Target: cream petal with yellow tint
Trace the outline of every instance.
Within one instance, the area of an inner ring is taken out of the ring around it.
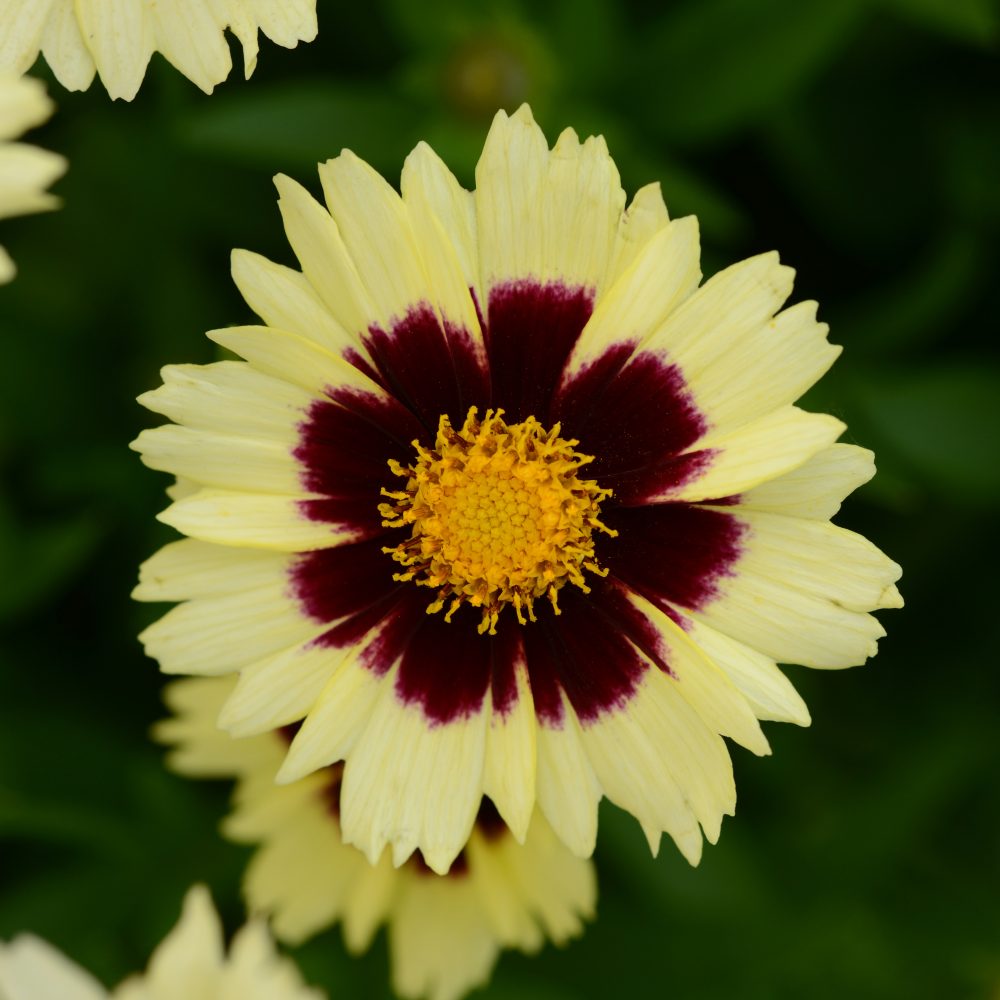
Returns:
[[[428,866],[440,875],[446,873],[468,838],[481,799],[486,735],[485,710],[438,727],[429,727],[420,709],[400,703],[395,691],[395,669],[386,676],[368,722],[345,765],[341,802],[341,824],[345,840],[359,848],[373,864],[387,845],[391,846],[394,865],[399,866],[419,847]]]
[[[739,426],[760,418],[777,409],[794,402],[826,372],[840,354],[841,348],[827,342],[828,325],[816,321],[816,303],[803,302],[781,312],[741,338],[735,339],[728,350],[719,354],[711,361],[697,368],[694,362],[680,362],[695,400],[714,425],[721,428]]]
[[[786,722],[807,726],[811,721],[808,709],[799,695],[772,659],[710,627],[701,621],[688,620],[685,627],[692,640],[728,677],[745,698],[758,719]]]
[[[497,855],[497,868],[506,883],[516,890],[545,935],[557,944],[564,944],[582,932],[584,920],[594,918],[597,894],[596,875],[593,866],[570,854],[541,814],[535,812],[523,849],[511,838],[503,837],[490,840],[477,831],[469,842],[470,864],[475,865],[478,856],[491,852]],[[525,943],[517,946],[528,948],[535,935],[522,930],[523,937],[515,936]]]
[[[60,84],[70,91],[81,91],[89,88],[96,74],[96,65],[83,37],[73,0],[56,0],[46,23],[41,40],[41,52]],[[28,0],[30,4],[37,0]]]
[[[47,23],[50,18],[61,17],[67,12],[72,12],[74,0],[0,0],[0,53],[0,74],[20,75],[31,69],[39,53]]]
[[[207,365],[175,365],[162,368],[163,385],[139,398],[143,406],[181,425],[209,432],[250,437],[289,444],[297,441],[294,430],[316,398],[302,388],[282,379],[269,376],[247,363],[223,361]]]
[[[497,284],[525,278],[544,283],[557,282],[565,286],[600,290],[605,286],[618,244],[618,231],[626,203],[616,167],[602,137],[590,137],[582,144],[573,129],[565,129],[550,152],[543,134],[525,105],[513,115],[497,112],[477,167],[475,199],[480,259],[480,286],[486,293]]]
[[[325,1000],[325,994],[318,990],[305,987],[298,971],[292,963],[277,954],[272,940],[262,922],[254,921],[241,928],[234,937],[228,956],[224,953],[221,925],[206,889],[196,885],[186,896],[180,921],[154,953],[146,974],[129,979],[114,992],[112,1000],[192,1000],[196,998],[239,998],[243,1000]]]
[[[46,942],[30,934],[22,934],[9,943],[0,942],[0,996],[5,1000],[108,1000],[108,993],[94,978]]]
[[[73,0],[81,30],[102,82],[112,98],[133,99],[141,84],[149,61],[155,48],[155,34],[150,5],[134,0]]]
[[[619,175],[603,137],[589,137],[582,144],[573,129],[565,129],[550,152],[540,220],[542,245],[542,271],[537,276],[543,280],[560,282],[568,286],[593,287],[599,295],[606,283],[611,255],[615,247],[618,224],[625,208],[625,194],[621,187]]]
[[[278,783],[287,784],[298,780],[315,770],[346,758],[352,753],[366,727],[383,686],[383,679],[376,676],[360,662],[362,654],[356,647],[332,674],[292,742],[276,776]],[[367,639],[369,643],[378,638],[375,634]]]
[[[318,772],[291,786],[278,786],[273,782],[273,765],[267,772],[244,770],[242,781],[232,797],[237,810],[224,820],[221,829],[227,837],[240,842],[254,842],[268,838],[277,823],[297,823],[297,817],[305,810],[309,810],[309,816],[315,816],[314,805],[327,793],[328,781],[323,772]],[[249,740],[255,742],[262,738],[256,737]],[[274,760],[272,747],[271,765]]]
[[[537,801],[541,811],[564,844],[578,857],[590,857],[596,844],[598,815],[597,810],[602,793],[602,786],[590,762],[584,745],[579,722],[568,700],[563,695],[562,726],[539,724],[537,735]]]
[[[327,522],[312,520],[302,511],[302,498],[277,495],[244,493],[239,491],[205,488],[190,496],[176,501],[159,515],[158,519],[191,537],[218,544],[254,547],[285,552],[309,551],[357,539],[357,532],[349,527],[337,527]]]
[[[35,147],[10,141],[26,129],[45,121],[52,112],[52,104],[46,96],[44,88],[38,81],[10,76],[0,70],[0,219],[52,209],[58,206],[60,200],[46,191],[47,187],[66,170],[66,161],[60,156]],[[10,281],[16,273],[14,263],[4,249],[0,246],[0,284]],[[4,22],[0,10],[0,26]],[[0,31],[0,47],[4,41]]]
[[[151,734],[155,740],[171,747],[167,754],[167,765],[180,773],[198,778],[224,778],[260,772],[271,774],[280,761],[280,750],[275,739],[254,739],[236,740],[216,725],[216,718],[233,686],[232,677],[205,677],[174,682],[164,687],[163,698],[173,714],[152,726]]]
[[[236,737],[254,735],[287,725],[302,718],[314,708],[331,677],[355,654],[351,647],[331,648],[317,642],[318,636],[329,627],[323,625],[310,639],[255,661],[241,669],[238,682],[219,717],[219,725]]]
[[[342,927],[345,944],[352,953],[359,954],[369,948],[380,925],[390,918],[398,887],[398,870],[393,865],[389,852],[384,852],[378,863],[372,867],[359,853],[355,852],[357,857],[364,860],[353,880],[345,904],[342,919]]]
[[[287,594],[287,584],[282,580],[272,582],[237,592],[191,600],[177,606],[143,632],[140,637],[150,655],[157,657],[166,673],[184,673],[223,674],[257,661],[262,657],[308,640],[316,632],[316,626],[303,617]]]
[[[736,797],[728,755],[720,738],[708,730],[692,708],[657,670],[652,667],[631,699],[628,718],[613,712],[585,727],[581,738],[595,773],[608,799],[636,816],[648,836],[653,854],[657,853],[661,831],[667,831],[690,864],[699,863],[702,847],[701,823],[710,842],[717,840],[722,814],[732,814]],[[623,752],[630,764],[624,771],[618,763]],[[694,762],[687,756],[694,751],[700,755]]]
[[[660,267],[654,247],[664,235],[662,229],[613,288],[608,298],[618,293],[640,318],[624,322],[616,333],[612,320],[604,324],[608,330],[594,329],[596,315],[576,346],[569,373],[577,372],[614,344],[621,342],[678,368],[690,397],[716,435],[726,434],[794,402],[834,361],[840,349],[826,342],[827,325],[817,322],[814,303],[802,303],[776,315],[790,292],[794,272],[780,264],[776,254],[764,254],[723,270],[691,295],[698,279],[696,243],[690,252],[691,275],[679,288],[682,294],[669,297],[655,284],[655,274],[676,274],[676,267]],[[637,301],[632,285],[651,289]],[[648,303],[644,327],[638,305]],[[610,318],[616,318],[619,310],[603,306]]]
[[[287,572],[290,558],[283,554],[213,545],[193,539],[183,539],[166,545],[141,565],[139,583],[133,592],[135,599],[150,601],[185,601],[194,598],[221,596],[237,591],[272,585],[277,577]]]
[[[640,595],[633,593],[627,598],[649,625],[656,630],[659,643],[658,653],[671,672],[670,682],[701,718],[709,731],[732,739],[756,755],[768,755],[770,748],[756,717],[732,680],[672,618]]]
[[[792,662],[820,668],[840,668],[860,664],[877,651],[877,640],[884,635],[883,627],[867,610],[895,606],[899,596],[892,584],[900,575],[900,567],[860,536],[825,522],[758,512],[748,511],[739,516],[750,529],[739,564],[738,576],[719,582],[720,595],[694,616],[716,629],[780,662]],[[831,564],[839,567],[839,573],[829,573]]]
[[[221,926],[206,888],[196,885],[186,894],[181,919],[155,951],[146,973],[132,976],[109,993],[97,981],[42,940],[23,934],[8,945],[0,942],[0,995],[6,1000],[326,1000],[323,992],[305,987],[295,966],[278,955],[264,923],[256,921],[242,927],[235,936],[228,957],[224,952]]]
[[[44,189],[65,172],[65,162],[62,158],[45,150],[23,144],[5,144],[0,147],[0,219],[50,210],[59,206],[61,200]]]
[[[168,8],[162,1],[149,7],[152,34],[155,40],[155,46],[171,64],[203,91],[210,93],[218,81],[227,78],[233,66],[228,43],[218,24],[217,16],[203,0],[173,0]]]
[[[0,75],[0,142],[19,137],[23,132],[44,122],[52,115],[53,103],[46,95],[44,85],[39,81],[28,78],[21,79],[8,75]]]
[[[750,534],[740,568],[748,577],[777,579],[801,592],[824,597],[843,608],[858,612],[885,606],[881,602],[883,593],[901,574],[900,567],[863,536],[828,522],[741,509],[739,513],[740,520],[750,527]],[[826,572],[831,564],[841,570],[834,576]]]
[[[443,879],[409,879],[397,904],[397,919],[390,923],[389,936],[393,990],[405,1000],[457,1000],[469,990],[487,982],[496,954],[496,942],[473,886],[465,882],[457,886],[442,885]]]
[[[258,48],[258,28],[268,38],[276,44],[286,48],[295,48],[299,41],[312,41],[317,33],[316,0],[221,0],[227,5],[232,29],[240,40],[244,50],[245,76],[248,80],[256,67]]]
[[[788,297],[792,289],[794,270],[779,263],[778,253],[770,252],[734,264],[713,276],[658,328],[652,331],[642,346],[650,351],[662,351],[674,362],[680,365],[688,379],[695,377],[708,365],[771,319]]]
[[[293,425],[285,425],[285,440],[265,440],[260,438],[216,433],[204,430],[167,424],[141,433],[131,445],[148,467],[170,472],[200,485],[219,489],[294,496],[305,492],[301,479],[301,468],[292,453],[297,441]]]
[[[327,210],[314,199],[303,186],[282,174],[274,178],[279,194],[279,206],[289,242],[309,283],[340,326],[355,336],[366,330],[371,323],[384,319],[384,311],[374,303],[351,257],[339,228]]]
[[[637,191],[623,214],[619,223],[614,247],[611,254],[606,284],[609,290],[645,247],[671,221],[658,182],[643,186]]]
[[[496,284],[525,276],[538,277],[543,272],[542,242],[539,230],[543,195],[549,155],[548,143],[527,109],[523,107],[509,117],[501,110],[495,117],[476,168],[476,188],[474,192],[479,246],[480,286],[487,297],[490,288]]]
[[[417,241],[409,207],[389,184],[365,162],[345,150],[340,156],[321,165],[319,172],[327,206],[339,230],[358,276],[369,294],[374,311],[368,313],[368,323],[358,330],[366,330],[374,324],[388,331],[418,303],[429,300],[443,320],[461,324],[472,330],[477,325],[468,290],[462,281],[457,259],[451,250],[444,232],[425,225],[421,234],[434,242]]]
[[[143,983],[135,987],[135,996],[148,994],[152,997],[197,996],[205,991],[208,985],[217,983],[225,961],[222,927],[206,890],[200,885],[189,891],[184,901],[180,921],[153,953]],[[123,991],[127,996],[131,991],[127,985]]]
[[[486,733],[486,747],[483,777],[483,791],[494,803],[516,839],[522,843],[535,807],[537,759],[537,727],[527,668],[522,658],[515,666],[516,694],[511,704],[504,712],[492,707]]]
[[[884,629],[874,616],[849,611],[822,597],[800,593],[778,581],[743,579],[741,588],[721,586],[722,595],[703,611],[693,613],[693,617],[763,653],[778,662],[797,663],[816,668],[837,669],[860,664],[876,653],[878,640],[885,635]]]
[[[235,327],[210,332],[208,336],[214,341],[247,359],[254,368],[312,392],[314,401],[332,390],[356,391],[375,397],[380,401],[392,401],[383,389],[357,368],[311,340],[292,333],[266,327]]]
[[[41,51],[59,82],[73,91],[88,88],[96,70],[111,97],[132,100],[142,83],[151,56],[157,51],[207,94],[229,74],[233,63],[224,31],[230,27],[242,43],[247,78],[256,64],[259,30],[281,46],[292,48],[300,41],[311,41],[317,33],[315,0],[149,0],[0,0],[0,71],[23,72],[30,68]]]
[[[426,274],[426,286],[432,302],[438,304],[441,318],[447,324],[446,329],[459,330],[472,341],[475,360],[484,371],[487,365],[486,349],[479,320],[466,273],[466,264],[462,261],[449,232],[436,213],[433,205],[418,185],[410,185],[404,201],[409,211],[411,224],[417,244],[422,248],[422,259]]]
[[[343,918],[352,885],[366,872],[368,864],[359,852],[342,841],[336,824],[325,820],[315,805],[316,793],[311,791],[298,808],[276,815],[272,812],[261,826],[266,826],[269,835],[277,826],[282,829],[282,836],[248,835],[231,823],[226,824],[226,835],[244,842],[263,841],[248,864],[245,879],[245,890],[249,909],[253,912],[274,913],[272,923],[275,935],[294,946],[308,939],[318,927],[327,926]],[[391,862],[383,862],[392,871]]]
[[[478,893],[481,906],[494,933],[503,945],[517,948],[529,953],[537,951],[545,941],[542,929],[523,904],[521,887],[516,884],[516,872],[508,867],[501,847],[494,848],[493,841],[474,828],[464,852],[469,864],[476,866],[477,881],[482,890]],[[502,836],[499,840],[501,845],[509,843],[509,838]],[[522,850],[518,852],[518,857],[530,853]],[[538,817],[535,822],[545,823],[544,818]]]
[[[643,341],[695,291],[701,278],[698,223],[694,217],[687,217],[664,225],[641,247],[626,270],[598,301],[593,315],[581,333],[563,376],[564,383],[570,381],[589,365],[599,359],[610,346],[619,343],[637,345]]]
[[[301,976],[297,968],[277,955],[268,929],[262,921],[253,921],[239,930],[234,937],[230,950],[229,961],[220,992],[223,998],[257,998],[264,1000],[268,998],[297,997],[301,1000],[324,1000],[324,995],[318,990],[304,988]]]
[[[763,483],[749,490],[741,497],[740,504],[742,508],[825,521],[837,514],[844,499],[858,487],[869,481],[875,474],[874,454],[869,450],[848,444],[835,444],[820,452],[804,464],[777,478]]]
[[[475,201],[472,193],[461,187],[451,171],[426,143],[420,142],[404,162],[401,178],[401,191],[404,202],[410,205],[421,202],[425,203],[435,215],[443,230],[457,259],[466,288],[473,289],[479,302],[484,303],[480,282],[478,227]]]
[[[708,455],[704,470],[687,481],[646,497],[648,503],[668,500],[695,502],[739,494],[770,479],[794,470],[834,443],[846,428],[841,421],[825,414],[809,413],[793,406],[785,406],[734,430],[710,432],[700,439],[692,452]]]
[[[339,354],[355,345],[357,338],[353,336],[336,320],[304,274],[248,251],[234,250],[231,259],[231,270],[233,279],[250,308],[265,322],[266,328],[285,331],[316,343],[329,352]],[[217,331],[221,336],[226,330]]]

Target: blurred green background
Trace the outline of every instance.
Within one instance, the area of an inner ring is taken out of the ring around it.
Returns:
[[[231,928],[242,920],[237,883],[248,852],[217,837],[229,787],[169,776],[146,730],[161,715],[159,674],[133,636],[161,610],[129,602],[138,562],[170,537],[155,519],[166,478],[143,469],[126,445],[148,420],[133,397],[157,383],[161,364],[212,360],[204,330],[251,319],[228,277],[228,250],[244,246],[291,264],[269,176],[285,170],[316,189],[314,164],[349,146],[395,181],[406,152],[426,137],[468,185],[493,110],[529,100],[552,141],[563,125],[606,135],[628,190],[659,179],[672,214],[700,215],[707,272],[771,247],[798,270],[796,298],[816,298],[845,354],[806,404],[846,419],[849,439],[877,450],[880,476],[847,504],[839,521],[870,536],[903,565],[906,610],[882,615],[890,634],[869,666],[837,674],[790,670],[815,717],[810,731],[768,724],[775,756],[758,760],[735,748],[739,810],[695,871],[669,846],[652,862],[636,823],[607,807],[601,817],[599,918],[580,942],[535,958],[506,954],[485,997],[530,1000],[618,996],[690,998],[965,998],[1000,994],[1000,810],[998,801],[1000,381],[996,287],[1000,244],[1000,15],[990,0],[697,0],[649,5],[598,0],[560,0],[543,6],[378,0],[359,6],[319,0],[320,39],[290,52],[265,43],[256,76],[246,84],[238,71],[208,99],[157,57],[136,102],[112,105],[102,89],[72,95],[51,84],[60,111],[32,140],[70,157],[60,213],[4,223],[2,237],[21,268],[16,282],[0,290],[0,881],[0,938],[32,928],[112,983],[139,967],[176,916],[184,889],[197,878],[209,882]],[[348,958],[334,929],[297,952],[306,972],[335,998],[388,996],[384,935],[361,961]]]

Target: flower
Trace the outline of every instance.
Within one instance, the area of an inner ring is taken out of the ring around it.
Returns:
[[[0,73],[0,219],[56,208],[59,200],[45,191],[49,184],[62,175],[66,168],[66,161],[56,154],[31,146],[9,141],[28,129],[48,120],[53,108],[52,102],[46,97],[43,85],[36,80],[11,77]],[[0,246],[0,284],[14,278],[15,267],[8,254]]]
[[[47,943],[31,935],[21,935],[8,944],[0,943],[0,995],[6,1000],[190,1000],[194,997],[238,997],[242,1000],[325,1000],[324,992],[304,986],[294,963],[277,955],[271,938],[262,921],[253,921],[242,928],[234,938],[228,960],[224,952],[221,926],[206,888],[197,885],[187,892],[180,921],[153,953],[146,975],[130,977],[109,994],[94,978]]]
[[[293,49],[299,41],[312,41],[317,33],[316,0],[91,0],[5,0],[0,6],[0,70],[20,74],[31,68],[41,51],[59,82],[70,90],[87,90],[97,72],[111,97],[133,100],[142,82],[151,56],[156,51],[207,94],[228,76],[233,64],[224,30],[229,27],[243,46],[245,74],[248,79],[256,67],[259,30],[277,44]]]
[[[260,845],[246,872],[245,893],[250,910],[270,914],[276,936],[295,945],[339,919],[348,948],[354,952],[366,951],[380,923],[387,923],[394,990],[401,996],[453,1000],[488,979],[501,947],[536,952],[547,937],[560,944],[582,932],[582,918],[593,914],[597,886],[592,863],[573,856],[557,839],[542,816],[535,814],[523,846],[518,845],[487,800],[481,807],[468,843],[447,876],[434,875],[416,855],[397,870],[386,851],[373,867],[358,850],[342,843],[338,820],[342,764],[331,765],[287,786],[273,783],[291,734],[277,731],[237,740],[217,728],[215,719],[235,685],[232,677],[179,680],[166,687],[166,698],[175,715],[157,726],[156,738],[175,746],[169,762],[176,771],[198,777],[237,777],[233,810],[223,827],[230,838]]]
[[[664,830],[693,864],[736,803],[726,736],[760,755],[769,752],[758,719],[807,723],[810,716],[775,661],[827,668],[863,663],[884,631],[870,610],[899,606],[898,567],[862,537],[828,523],[843,497],[874,473],[871,453],[836,441],[845,425],[791,404],[836,358],[812,302],[778,311],[791,290],[792,272],[771,252],[729,267],[701,286],[696,220],[669,220],[657,186],[642,188],[628,208],[604,140],[563,133],[551,151],[527,108],[495,118],[469,194],[424,143],[404,163],[401,195],[349,151],[319,167],[327,209],[286,176],[277,179],[285,227],[302,273],[241,251],[232,259],[235,282],[265,325],[218,330],[208,335],[246,360],[164,368],[164,385],[140,400],[177,423],[145,431],[134,445],[148,465],[182,478],[184,490],[160,518],[190,537],[166,546],[143,567],[138,599],[183,601],[141,636],[166,673],[241,675],[218,724],[240,737],[302,721],[276,780],[288,783],[342,759],[341,830],[375,864],[389,843],[397,866],[418,849],[433,870],[444,873],[468,840],[484,793],[521,842],[537,804],[557,835],[581,857],[593,852],[601,795],[637,816],[654,852]]]

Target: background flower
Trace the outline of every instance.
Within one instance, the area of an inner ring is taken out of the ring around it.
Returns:
[[[322,991],[306,988],[292,961],[278,956],[267,930],[259,920],[245,926],[235,935],[228,958],[224,950],[221,925],[206,888],[198,885],[187,892],[180,921],[153,953],[146,973],[132,976],[108,994],[97,981],[51,946],[28,933],[7,944],[0,943],[0,990],[5,1000],[190,1000],[195,996],[209,998],[238,997],[242,1000],[325,1000]]]
[[[45,121],[52,112],[53,105],[46,97],[42,84],[34,80],[17,78],[0,74],[0,219],[55,208],[59,203],[56,197],[44,190],[66,170],[66,163],[62,157],[32,146],[10,142],[26,130]],[[0,246],[0,284],[9,281],[15,274],[14,263]]]
[[[559,945],[582,932],[582,918],[593,916],[596,888],[592,864],[572,856],[537,814],[523,846],[518,845],[488,802],[481,811],[469,842],[449,876],[435,876],[417,856],[397,870],[386,852],[373,867],[356,848],[343,844],[339,827],[341,766],[326,768],[290,786],[273,782],[292,734],[277,732],[236,740],[217,728],[216,719],[234,684],[231,678],[201,678],[172,683],[164,694],[175,715],[157,725],[156,738],[174,746],[168,761],[177,772],[197,777],[235,777],[234,806],[222,827],[230,838],[259,846],[244,875],[244,891],[249,909],[271,915],[273,929],[280,939],[296,945],[334,922],[340,922],[347,947],[354,953],[367,951],[380,924],[387,924],[393,987],[400,996],[452,1000],[487,981],[502,947],[536,953],[548,937]]]
[[[994,910],[1000,750],[994,735],[1000,680],[988,657],[997,642],[1000,467],[992,458],[1000,426],[1000,345],[994,335],[992,266],[1000,251],[996,124],[995,19],[990,2],[723,0],[490,6],[379,1],[359,8],[321,1],[339,27],[292,51],[272,47],[248,84],[237,75],[209,98],[157,59],[133,105],[111,104],[102,88],[60,96],[60,112],[32,141],[69,155],[62,211],[3,222],[0,238],[21,268],[0,297],[0,558],[9,571],[0,579],[0,836],[4,861],[0,937],[30,926],[111,984],[140,967],[176,917],[177,886],[207,879],[229,927],[241,923],[240,881],[251,851],[220,840],[215,827],[229,811],[228,788],[168,774],[147,730],[163,713],[160,678],[133,637],[162,610],[129,602],[137,562],[174,536],[151,518],[163,505],[162,486],[124,447],[152,418],[132,401],[169,357],[207,363],[226,357],[203,338],[206,326],[246,323],[247,307],[223,274],[234,244],[290,265],[293,260],[275,214],[271,176],[279,170],[310,181],[316,163],[349,145],[389,177],[424,136],[468,185],[492,113],[529,99],[548,135],[565,122],[608,137],[627,191],[658,178],[673,216],[698,213],[708,273],[774,246],[797,272],[796,298],[817,300],[843,355],[802,405],[843,419],[854,443],[877,452],[879,475],[848,500],[837,521],[876,540],[906,568],[906,608],[890,617],[891,634],[870,667],[833,674],[788,671],[812,713],[812,729],[765,724],[774,755],[765,761],[734,749],[740,813],[696,871],[673,849],[652,861],[634,821],[611,808],[600,813],[600,918],[567,948],[503,957],[484,998],[643,995],[666,975],[678,997],[907,996],[907,1000],[988,994],[1000,977]],[[370,997],[388,997],[384,934],[363,957],[348,956],[336,928],[295,950],[311,981]],[[490,95],[475,106],[461,82],[473,77]]]
[[[316,35],[316,0],[2,0],[0,7],[0,70],[21,73],[31,68],[40,52],[61,84],[71,90],[87,90],[96,72],[112,98],[134,99],[153,52],[161,52],[167,61],[207,93],[228,76],[233,64],[224,31],[229,28],[242,44],[246,78],[255,71],[258,53],[258,30],[277,44],[293,49],[300,41],[312,41]]]

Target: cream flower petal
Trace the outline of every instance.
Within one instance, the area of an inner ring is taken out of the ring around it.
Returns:
[[[224,950],[221,925],[206,888],[197,885],[187,892],[180,921],[153,953],[147,973],[131,977],[110,993],[89,975],[48,944],[30,935],[22,935],[9,944],[0,943],[0,995],[5,1000],[326,1000],[323,992],[305,987],[295,965],[278,955],[263,923],[255,921],[242,928],[235,937],[228,958]]]
[[[38,148],[9,141],[26,129],[45,121],[52,112],[52,104],[45,95],[44,87],[35,80],[13,78],[0,71],[0,219],[52,209],[58,206],[59,200],[45,189],[66,171],[66,161],[60,156]],[[16,269],[8,254],[0,246],[0,283],[12,280]]]
[[[25,934],[6,944],[0,942],[0,996],[5,1000],[98,1000],[107,1000],[108,994],[96,980],[50,945],[34,936]]]
[[[245,70],[248,79],[256,65],[259,30],[279,45],[290,48],[317,36],[316,0],[171,0],[0,0],[0,71],[22,73],[31,67],[41,51],[60,83],[71,90],[87,90],[96,72],[112,98],[133,99],[142,83],[151,56],[157,51],[206,93],[230,74],[232,62],[224,30],[231,29],[243,45]]]
[[[72,0],[55,0],[41,36],[41,52],[59,83],[71,91],[81,91],[89,88],[97,72],[97,67],[84,39],[76,8]],[[26,51],[32,51],[30,45]]]
[[[429,730],[421,712],[398,704],[390,682],[386,684],[344,770],[342,825],[345,840],[361,849],[373,863],[381,854],[387,842],[392,846],[394,864],[400,865],[419,847],[428,865],[439,874],[446,873],[469,837],[482,794],[482,775],[485,745],[485,712],[474,714],[459,723]]]
[[[475,198],[478,226],[481,284],[488,302],[494,287],[524,278],[587,288],[595,292],[605,284],[625,201],[616,167],[602,138],[592,137],[582,144],[571,128],[564,131],[551,151],[526,106],[509,118],[501,111],[495,119],[477,169]]]

